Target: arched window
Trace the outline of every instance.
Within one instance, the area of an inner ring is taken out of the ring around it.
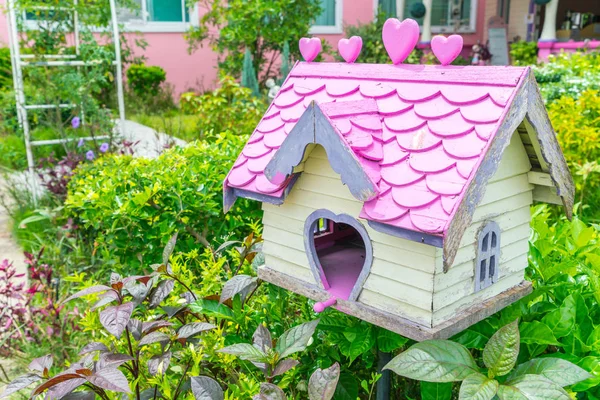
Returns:
[[[485,224],[479,233],[477,245],[477,254],[475,268],[475,292],[480,291],[490,286],[497,281],[499,274],[500,242],[500,229],[497,223],[490,221]]]

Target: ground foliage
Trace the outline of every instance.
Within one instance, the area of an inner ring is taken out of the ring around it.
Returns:
[[[216,136],[213,142],[195,142],[184,148],[169,149],[155,159],[135,158],[125,155],[115,155],[104,157],[93,164],[83,166],[71,180],[70,191],[65,203],[67,213],[94,244],[94,251],[106,258],[116,259],[127,272],[137,270],[149,260],[155,259],[174,232],[181,232],[178,242],[184,252],[199,247],[206,247],[215,239],[224,240],[232,233],[239,238],[249,231],[249,224],[260,218],[258,203],[240,199],[229,213],[224,216],[222,205],[222,184],[229,169],[231,160],[235,158],[245,142],[244,137],[227,131]]]

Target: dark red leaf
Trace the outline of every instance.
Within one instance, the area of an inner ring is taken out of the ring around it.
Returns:
[[[109,290],[113,290],[109,287],[104,285],[96,285],[82,290],[70,296],[61,303],[65,303],[73,299],[95,293],[104,292]]]
[[[147,334],[156,330],[163,327],[172,326],[172,323],[168,321],[162,320],[155,320],[157,321],[143,322],[142,325],[142,333]]]
[[[89,382],[103,389],[119,392],[126,393],[131,393],[127,379],[123,373],[119,370],[115,368],[108,367],[100,370],[96,372],[91,376],[88,379]]]
[[[41,385],[36,388],[32,394],[32,397],[41,393],[45,390],[57,385],[62,382],[68,381],[74,379],[81,379],[82,377],[75,373],[63,373],[65,374],[60,374],[53,377],[48,380]]]
[[[53,363],[53,359],[52,355],[45,355],[47,356],[40,357],[35,359],[29,364],[28,369],[40,372],[46,377],[48,376],[48,372],[51,367]]]
[[[118,294],[114,291],[112,290],[100,296],[100,299],[95,303],[94,303],[90,309],[90,311],[93,311],[97,309],[118,299]]]
[[[159,355],[154,356],[148,360],[147,364],[149,373],[153,376],[158,374],[160,372],[161,375],[164,375],[169,366],[172,354],[171,352],[166,352],[166,353]]]
[[[126,362],[133,360],[133,357],[126,354],[116,353],[104,353],[100,355],[100,356],[98,361],[96,365],[97,370],[103,369],[107,367],[117,368],[118,367]]]
[[[90,369],[84,368],[82,369],[77,369],[75,372],[80,375],[89,377],[90,376],[92,375],[92,371]]]
[[[103,326],[106,330],[117,338],[119,338],[125,329],[133,311],[134,305],[132,301],[121,305],[108,307],[99,313],[100,321]]]
[[[142,323],[140,320],[131,318],[133,319],[130,319],[127,325],[127,327],[134,338],[136,340],[140,340],[142,333]]]
[[[174,287],[174,280],[170,279],[166,279],[159,282],[157,286],[152,292],[149,299],[150,302],[149,307],[151,308],[155,308],[170,294]]]
[[[103,352],[107,352],[110,350],[103,343],[97,342],[92,342],[83,347],[79,353],[79,355],[83,355],[91,352],[98,351]]]
[[[19,377],[10,382],[5,388],[4,393],[0,394],[0,398],[6,397],[20,390],[25,388],[38,381],[42,379],[41,377],[36,374],[30,373]]]
[[[170,337],[166,334],[158,331],[154,331],[145,336],[140,340],[139,345],[140,346],[146,345],[158,342],[170,341]]]

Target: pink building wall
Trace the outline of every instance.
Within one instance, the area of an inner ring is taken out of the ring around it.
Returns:
[[[217,55],[206,45],[189,55],[187,50],[188,46],[182,32],[175,33],[157,33],[127,34],[132,41],[136,35],[142,35],[148,44],[146,49],[134,49],[134,54],[143,55],[147,58],[146,64],[163,67],[167,74],[167,81],[174,86],[176,99],[180,93],[189,89],[202,90],[214,88],[217,78]],[[370,22],[374,17],[377,0],[345,0],[343,6],[343,25],[351,25]],[[463,34],[465,49],[462,55],[468,55],[471,46],[484,37],[485,22],[485,0],[478,0],[476,28],[476,32],[471,34]],[[8,36],[6,18],[5,14],[0,13],[0,43],[8,46]],[[313,34],[327,41],[332,45],[333,52],[337,50],[337,42],[344,34]],[[6,0],[0,0],[0,7],[4,8]]]

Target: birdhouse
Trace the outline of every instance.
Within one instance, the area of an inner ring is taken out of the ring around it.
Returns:
[[[417,41],[410,38],[408,47],[403,42],[402,23],[392,20],[394,31],[383,40],[394,64],[354,64],[355,54],[341,54],[352,62],[312,62],[314,51],[305,62],[296,63],[224,181],[224,208],[228,211],[238,196],[262,202],[265,265],[258,269],[259,278],[317,301],[315,311],[330,307],[416,340],[447,338],[529,294],[532,286],[523,276],[528,263],[531,205],[536,201],[563,205],[567,216],[571,217],[575,187],[546,111],[530,67],[425,65],[400,64]],[[458,53],[450,38],[432,42],[433,51],[443,64],[449,64],[448,53]]]

